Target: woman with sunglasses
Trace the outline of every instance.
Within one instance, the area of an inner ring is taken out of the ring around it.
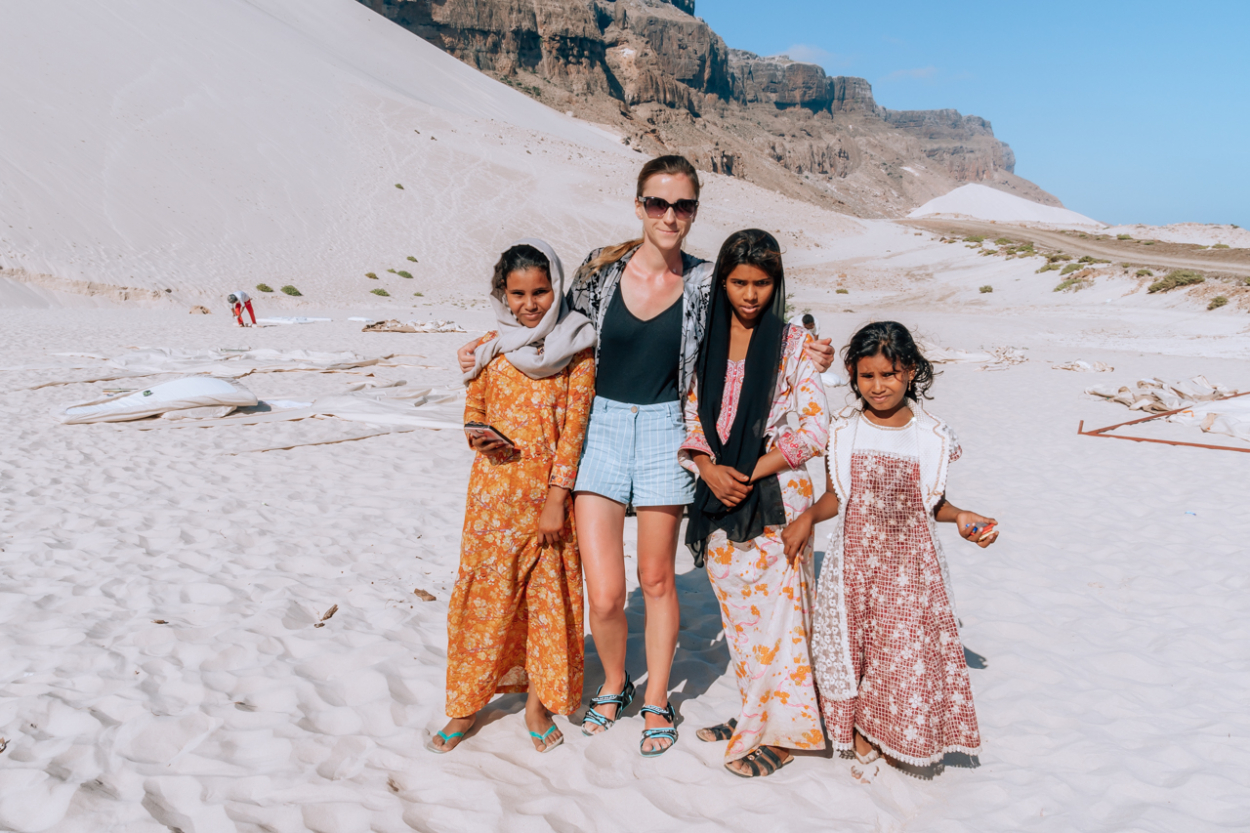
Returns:
[[[668,682],[680,624],[680,609],[675,583],[675,557],[683,508],[694,500],[694,477],[678,463],[678,450],[686,438],[682,404],[693,379],[704,332],[713,264],[681,251],[696,216],[701,185],[696,169],[683,156],[669,155],[646,162],[638,177],[634,212],[644,225],[639,239],[593,251],[577,271],[568,295],[569,306],[589,318],[598,332],[596,391],[574,495],[574,519],[585,576],[591,630],[605,677],[582,723],[583,734],[596,735],[609,729],[634,698],[634,685],[625,667],[627,637],[624,526],[626,507],[632,504],[637,514],[637,570],[646,610],[647,684],[642,711],[646,723],[639,749],[646,758],[660,755],[676,743],[675,716],[668,700]],[[813,361],[823,370],[832,363],[833,351],[828,340],[810,346]],[[460,363],[472,362],[471,343],[460,351]]]

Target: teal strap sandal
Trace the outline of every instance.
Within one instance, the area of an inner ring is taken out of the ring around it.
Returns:
[[[602,685],[597,689],[596,696],[591,699],[589,708],[582,722],[582,731],[585,736],[593,736],[611,728],[622,713],[633,701],[635,694],[635,686],[626,672],[624,688],[619,694],[607,695],[601,695]],[[596,710],[596,706],[615,705],[617,709],[614,717],[610,718]],[[602,731],[588,731],[585,725],[589,723],[600,726]]]
[[[563,735],[548,745],[547,740],[551,733],[556,731],[558,727],[554,724],[545,732],[541,734],[533,731],[529,732],[530,736],[543,744],[543,748],[535,750],[541,753],[546,753],[562,744],[565,740]]]
[[[640,751],[643,757],[656,757],[667,751],[674,746],[678,738],[678,731],[672,727],[665,728],[644,729],[640,743]],[[671,724],[675,724],[675,714],[670,703],[662,709],[649,705],[644,705],[640,710],[640,714],[653,714],[666,718]],[[657,750],[648,751],[641,749],[646,741],[653,739],[669,739],[670,743]]]
[[[458,742],[455,746],[447,747],[446,744],[453,740],[464,736],[465,732],[458,732],[446,733],[442,731],[437,731],[436,736],[442,740],[444,747],[434,746],[434,736],[431,737],[424,745],[427,750],[436,754],[444,754],[451,751],[459,745]]]

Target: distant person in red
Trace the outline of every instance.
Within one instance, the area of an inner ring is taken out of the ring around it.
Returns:
[[[246,310],[251,319],[251,324],[256,326],[256,320],[250,296],[245,292],[240,290],[228,295],[227,301],[231,304],[232,313],[237,319],[238,326],[242,327],[247,326],[242,317],[243,311]]]

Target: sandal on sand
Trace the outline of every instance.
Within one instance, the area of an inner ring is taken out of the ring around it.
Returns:
[[[600,695],[602,684],[598,689],[595,697],[591,699],[589,708],[582,722],[582,731],[584,735],[591,736],[601,733],[611,728],[622,713],[632,703],[635,693],[635,688],[627,672],[625,676],[625,683],[621,693],[610,695]],[[597,711],[595,706],[617,705],[616,717],[610,718]],[[600,726],[602,731],[587,731],[586,726],[587,722]]]
[[[459,745],[459,743],[449,747],[445,745],[453,740],[464,736],[466,732],[458,732],[446,733],[440,730],[436,734],[437,737],[442,739],[444,746],[440,748],[434,745],[434,736],[431,736],[424,745],[425,749],[436,754],[444,754],[451,751]]]
[[[865,755],[861,755],[858,750],[852,747],[857,761],[862,765],[866,765],[881,759],[882,755],[879,749],[875,747],[871,747],[869,752]]]
[[[530,736],[543,744],[543,748],[535,750],[541,753],[546,753],[562,744],[565,740],[563,735],[548,745],[547,738],[552,732],[556,731],[558,727],[554,724],[545,732],[541,734],[533,731],[529,732]]]
[[[671,749],[675,744],[678,738],[678,733],[676,729],[670,726],[664,728],[644,729],[640,743],[640,752],[645,757],[656,757]],[[649,705],[644,705],[640,710],[640,714],[654,714],[664,718],[675,725],[675,715],[670,702],[662,709]],[[647,741],[654,739],[667,739],[671,742],[657,750],[647,751],[641,748]]]
[[[718,725],[699,729],[696,733],[696,737],[702,741],[708,742],[725,741],[732,737],[737,725],[737,718],[732,718],[728,721]]]
[[[739,760],[749,768],[749,772],[740,771],[727,763],[725,767],[732,773],[744,778],[759,777],[770,775],[794,761],[795,757],[791,755],[784,759],[780,758],[770,747],[765,746],[757,749],[743,758]]]

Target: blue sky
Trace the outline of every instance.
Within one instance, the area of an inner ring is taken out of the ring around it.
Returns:
[[[991,120],[996,136],[1010,144],[1017,156],[1016,172],[1059,197],[1071,209],[1110,223],[1250,223],[1250,0],[1167,2],[1105,0],[1024,2],[837,2],[826,0],[697,0],[696,10],[730,46],[766,55],[783,54],[822,65],[832,75],[857,75],[871,81],[877,103],[892,109],[953,108]]]

